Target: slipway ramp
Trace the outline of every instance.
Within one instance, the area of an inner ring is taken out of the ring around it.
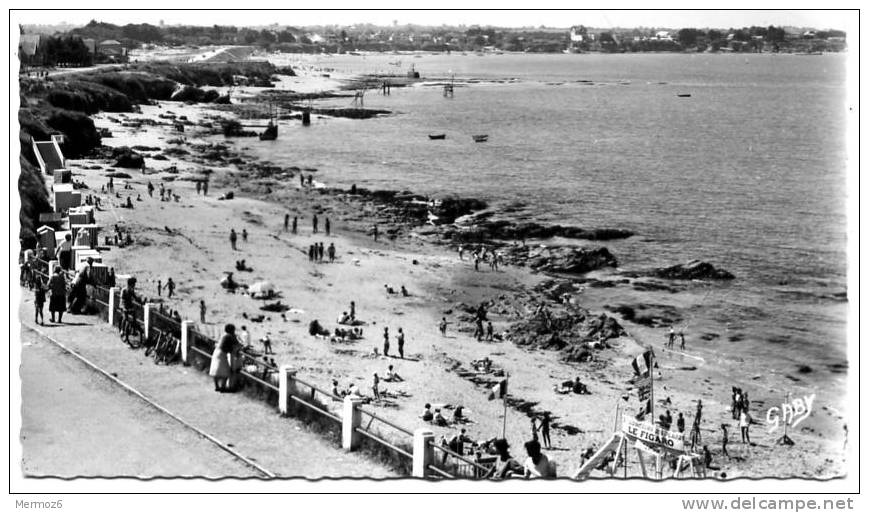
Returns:
[[[65,160],[59,146],[57,139],[53,136],[50,141],[33,142],[34,151],[37,157],[42,173],[51,175],[54,171],[65,167]]]

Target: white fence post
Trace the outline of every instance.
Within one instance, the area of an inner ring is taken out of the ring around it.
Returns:
[[[114,324],[114,319],[116,307],[116,298],[118,289],[116,287],[112,287],[109,289],[108,308],[108,322],[112,327]]]
[[[147,341],[150,336],[150,319],[151,303],[145,303],[143,306],[144,337]]]
[[[435,436],[432,430],[425,428],[419,428],[414,431],[413,446],[412,477],[425,478],[428,474],[428,466],[434,463],[434,447],[433,447]]]
[[[361,436],[356,430],[361,424],[361,411],[359,407],[362,403],[362,397],[346,396],[344,400],[344,405],[342,419],[342,446],[345,450],[350,451],[357,449],[361,441]]]
[[[289,411],[290,395],[290,389],[293,383],[293,379],[296,371],[290,365],[282,365],[279,370],[279,398],[278,402],[279,412],[283,415],[288,415]]]
[[[186,320],[181,322],[181,358],[183,365],[189,365],[189,337],[190,327],[193,321]]]

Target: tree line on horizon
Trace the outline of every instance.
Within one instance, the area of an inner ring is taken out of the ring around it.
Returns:
[[[252,28],[220,25],[204,26],[179,25],[159,26],[146,23],[119,25],[93,20],[88,24],[48,38],[56,53],[75,55],[82,50],[69,37],[92,38],[98,41],[117,40],[130,49],[148,44],[173,46],[190,45],[250,45],[273,51],[297,52],[390,51],[477,51],[484,49],[524,52],[560,52],[569,47],[584,51],[677,51],[729,49],[759,51],[766,42],[773,51],[785,50],[793,46],[803,49],[840,50],[843,44],[831,48],[822,43],[831,38],[845,38],[845,32],[838,30],[797,31],[779,26],[758,26],[724,29],[684,28],[674,31],[666,38],[657,37],[660,30],[643,28],[606,30],[593,30],[580,26],[575,29],[589,36],[578,43],[571,40],[569,31],[543,28],[449,27],[422,27],[413,25],[384,27],[365,25],[344,27],[332,26],[299,28],[291,26]]]

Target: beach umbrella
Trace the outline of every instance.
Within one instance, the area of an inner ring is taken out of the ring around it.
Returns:
[[[266,295],[270,293],[274,293],[276,291],[276,287],[272,283],[268,281],[261,281],[255,283],[249,287],[248,291],[253,295],[256,294],[262,294]]]

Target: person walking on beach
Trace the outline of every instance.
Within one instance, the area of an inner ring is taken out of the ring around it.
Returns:
[[[405,335],[402,329],[399,326],[398,331],[397,338],[398,350],[400,358],[404,360],[404,349]]]
[[[389,356],[389,350],[390,346],[389,339],[388,327],[384,327],[384,333],[383,335],[384,339],[383,348],[383,352],[384,356]]]
[[[304,189],[305,185],[305,178],[303,174],[300,174],[300,187]]]
[[[318,233],[318,218],[316,214],[314,214],[312,220],[313,233]]]
[[[442,336],[445,337],[446,335],[447,326],[448,322],[446,321],[445,317],[443,317],[439,324],[439,330]]]
[[[677,422],[676,421],[678,433],[684,433],[685,427],[685,420],[681,411],[678,415]]]
[[[740,430],[741,434],[742,443],[746,443],[751,444],[749,433],[749,429],[751,421],[749,414],[743,409],[740,414],[739,423]]]
[[[668,336],[668,340],[667,347],[668,349],[672,349],[674,345],[676,335],[675,332],[674,328],[671,326]]]
[[[242,241],[246,243],[248,239],[248,233],[245,227],[242,231]]]
[[[330,263],[333,263],[335,259],[335,248],[334,243],[330,243],[330,245],[328,249],[328,254]]]
[[[162,293],[162,282],[159,278],[157,281],[157,289],[158,297],[161,297]]]
[[[545,448],[547,449],[551,449],[550,428],[551,419],[550,417],[550,413],[547,411],[543,413],[540,425],[540,431],[542,440]]]
[[[215,348],[212,354],[209,374],[214,380],[215,391],[220,392],[228,392],[227,382],[230,378],[231,370],[229,360],[229,355],[232,354],[237,341],[235,334],[235,327],[232,323],[225,326],[225,333]]]
[[[730,457],[727,450],[728,438],[727,424],[721,424],[722,434],[722,454],[725,456]]]
[[[197,180],[195,183],[195,187],[197,195],[199,195],[201,192],[202,185],[200,181]]]
[[[494,339],[493,326],[490,320],[487,322],[486,331],[486,340],[489,341],[493,341]]]
[[[57,315],[57,322],[62,324],[62,316],[66,309],[66,280],[60,267],[56,267],[54,273],[48,283],[48,289],[50,294],[49,303],[50,318],[51,322],[55,322],[55,312]]]
[[[324,258],[325,250],[324,243],[320,242],[318,246],[318,259],[321,263],[322,262]]]
[[[327,237],[330,236],[331,224],[331,223],[329,218],[326,218],[325,221],[325,232]]]
[[[376,223],[373,228],[373,234],[374,242],[377,242],[378,238],[379,231],[378,230],[378,226]]]
[[[175,284],[172,279],[173,278],[169,277],[166,284],[167,292],[167,298],[171,298],[173,296],[175,288]]]
[[[685,350],[685,340],[684,331],[680,330],[679,334],[680,340],[680,350],[684,352]]]
[[[463,261],[463,257],[464,249],[462,245],[459,245],[458,248],[458,255],[460,259],[460,261]]]
[[[299,217],[295,216],[293,217],[292,226],[292,232],[293,234],[297,234],[298,218]]]
[[[284,232],[288,231],[289,227],[289,214],[285,214],[284,219],[283,228]]]
[[[204,300],[200,300],[200,306],[199,304],[200,314],[200,320],[201,324],[205,324],[206,322],[206,305]]]
[[[204,180],[206,181],[202,182],[202,187],[203,195],[207,195],[208,189],[208,184],[209,184],[208,180]]]
[[[237,235],[234,229],[235,228],[233,228],[230,233],[229,238],[231,245],[232,250],[236,250]]]
[[[355,321],[356,317],[355,312],[356,314],[356,306],[354,301],[350,301],[350,310],[349,314],[350,320]]]
[[[147,188],[149,196],[149,197],[153,197],[153,193],[155,188],[152,182],[150,181],[148,181]]]
[[[34,294],[35,316],[35,323],[44,325],[44,315],[43,310],[46,299],[46,291],[42,279],[37,276],[34,280]]]
[[[373,375],[372,391],[375,399],[379,400],[381,399],[379,389],[379,384],[380,380],[376,372]]]
[[[479,271],[479,267],[480,259],[479,255],[475,253],[473,257],[474,261],[474,267],[475,271]]]

